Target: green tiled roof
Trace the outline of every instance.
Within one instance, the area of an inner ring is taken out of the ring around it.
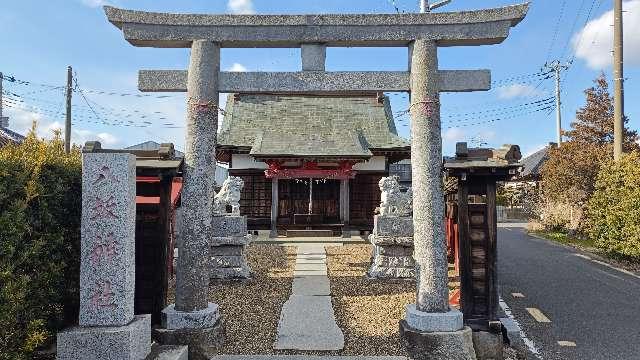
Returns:
[[[388,98],[384,97],[382,103],[378,102],[376,95],[350,96],[306,96],[250,94],[229,95],[226,107],[226,113],[218,139],[218,145],[251,148],[251,154],[255,156],[331,156],[368,157],[372,155],[370,149],[408,149],[409,143],[397,134]]]

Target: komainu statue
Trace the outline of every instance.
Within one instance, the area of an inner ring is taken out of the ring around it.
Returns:
[[[401,191],[396,175],[389,177],[383,177],[379,182],[379,186],[381,193],[380,215],[385,216],[406,216],[412,214],[412,189],[410,188],[405,192]]]
[[[240,177],[230,176],[224,181],[220,191],[214,196],[213,213],[216,214],[226,214],[226,208],[228,205],[232,207],[231,215],[240,215],[240,207],[239,203],[241,191],[244,185],[244,181]]]

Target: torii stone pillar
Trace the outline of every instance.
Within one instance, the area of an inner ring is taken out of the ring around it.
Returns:
[[[220,63],[220,46],[214,42],[205,40],[195,40],[192,45],[187,87],[188,98],[185,163],[183,172],[184,184],[182,191],[182,220],[179,225],[180,237],[178,244],[179,252],[176,274],[176,303],[170,305],[163,311],[162,318],[163,329],[156,330],[155,335],[160,343],[166,344],[189,345],[189,354],[206,354],[207,347],[220,345],[222,341],[222,327],[217,305],[208,302],[209,273],[209,242],[213,235],[211,224],[212,202],[214,193],[215,165],[214,156],[218,115],[218,78]]]
[[[415,40],[410,48],[411,94],[410,109],[412,124],[412,149],[411,153],[413,200],[414,254],[416,265],[417,286],[416,303],[407,305],[405,319],[400,322],[400,331],[407,345],[411,357],[417,359],[450,360],[475,360],[471,329],[463,327],[463,314],[455,309],[450,309],[448,299],[448,265],[444,231],[444,199],[442,179],[442,147],[439,94],[437,44],[435,40]]]
[[[411,51],[411,112],[412,148],[411,154],[412,172],[414,239],[414,255],[418,270],[416,310],[431,313],[449,312],[448,294],[447,255],[444,237],[444,210],[442,176],[442,148],[439,94],[437,75],[438,63],[436,42],[427,40],[416,40]]]

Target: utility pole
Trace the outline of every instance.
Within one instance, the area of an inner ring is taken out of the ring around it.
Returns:
[[[3,74],[4,73],[0,72],[0,128],[9,126],[5,122],[5,117],[3,117],[3,103],[2,105],[3,97],[2,93],[3,89]]]
[[[559,60],[556,60],[551,63],[545,63],[543,70],[547,70],[546,74],[553,73],[555,78],[556,84],[556,89],[555,93],[556,101],[556,116],[557,144],[560,148],[562,141],[562,125],[561,102],[561,71],[569,69],[569,64],[561,64]]]
[[[71,144],[71,109],[72,91],[73,93],[72,84],[73,78],[72,71],[72,67],[68,65],[67,72],[67,77],[66,100],[66,109],[65,132],[65,139],[64,137],[65,145],[65,152],[70,154]]]
[[[622,157],[623,151],[624,108],[624,90],[623,59],[623,19],[622,0],[614,0],[614,43],[613,50],[614,94],[614,158],[617,162]]]

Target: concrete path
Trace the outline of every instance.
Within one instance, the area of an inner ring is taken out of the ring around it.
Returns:
[[[333,350],[341,350],[344,346],[344,335],[337,325],[331,302],[329,280],[327,276],[326,255],[324,244],[305,244],[298,247],[291,295],[283,306],[280,316],[277,338],[273,349],[306,350],[326,351]]]
[[[503,307],[507,306],[526,334],[530,348],[536,349],[538,353],[534,358],[547,360],[558,359],[566,360],[581,359],[597,360],[640,359],[640,331],[638,325],[640,321],[640,275],[620,269],[615,269],[583,252],[527,235],[521,228],[502,228],[498,231],[499,279]]]

